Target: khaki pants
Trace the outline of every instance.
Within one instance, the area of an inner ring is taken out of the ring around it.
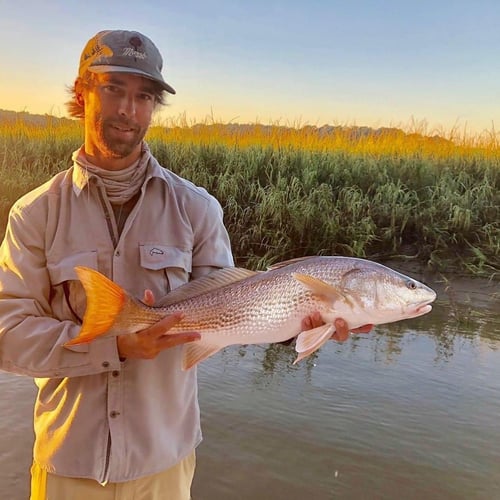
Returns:
[[[105,487],[93,480],[65,477],[48,473],[33,463],[31,471],[31,495],[30,500],[190,500],[190,490],[195,468],[195,451],[173,467],[162,472],[142,478],[122,483],[108,483]]]

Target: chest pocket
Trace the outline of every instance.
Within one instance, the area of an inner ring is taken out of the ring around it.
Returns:
[[[157,299],[162,297],[172,290],[188,282],[192,268],[192,250],[185,248],[147,243],[149,244],[140,244],[140,254],[141,266],[145,271],[145,286],[153,291]]]
[[[84,290],[78,278],[74,269],[77,266],[84,266],[97,270],[97,251],[91,251],[87,252],[81,252],[63,257],[59,260],[53,261],[48,260],[47,265],[51,280],[51,303],[53,314],[58,320],[69,320],[81,322],[86,308],[86,298]]]

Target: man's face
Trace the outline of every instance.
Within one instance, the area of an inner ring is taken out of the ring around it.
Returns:
[[[142,141],[150,124],[155,105],[154,83],[149,80],[137,75],[113,72],[109,73],[97,74],[93,85],[84,91],[85,113],[85,151],[97,166],[113,170],[124,168],[137,159],[140,154]]]

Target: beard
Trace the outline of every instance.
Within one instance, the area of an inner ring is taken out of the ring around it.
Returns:
[[[136,123],[126,120],[108,119],[99,120],[96,127],[102,148],[102,152],[106,154],[109,158],[124,158],[130,155],[142,142],[147,131],[147,128],[143,128]]]

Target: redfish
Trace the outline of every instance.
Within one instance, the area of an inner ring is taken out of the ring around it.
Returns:
[[[191,331],[200,332],[200,341],[184,344],[183,369],[189,369],[226,346],[237,344],[254,344],[282,342],[297,336],[295,347],[298,354],[295,363],[319,349],[335,332],[334,322],[335,318],[343,318],[351,329],[367,324],[382,324],[420,316],[431,311],[436,294],[430,287],[385,266],[365,259],[335,256],[317,256],[291,260],[277,264],[262,273],[239,268],[225,268],[193,281],[172,291],[154,307],[147,306],[97,271],[83,267],[75,268],[87,295],[87,307],[79,335],[64,345],[73,345],[90,342],[97,338],[141,331],[174,312],[182,311],[185,316],[167,335]],[[315,311],[319,312],[325,324],[312,330],[301,331],[301,321]]]

